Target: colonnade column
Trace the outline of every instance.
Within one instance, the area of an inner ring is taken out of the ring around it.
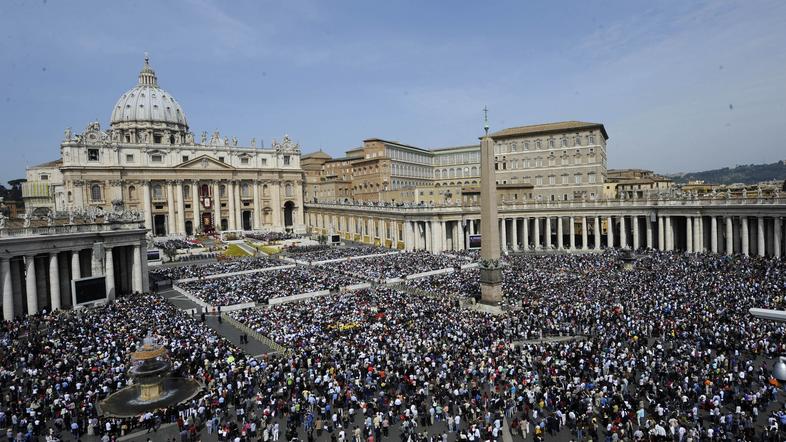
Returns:
[[[569,216],[569,227],[568,231],[569,235],[569,249],[574,251],[575,247],[575,237],[574,233],[575,229],[575,219],[572,215],[570,218]]]
[[[512,227],[511,233],[512,249],[513,251],[517,251],[519,250],[518,239],[518,225],[517,218],[513,217],[511,221],[511,229]]]
[[[673,251],[674,247],[673,236],[673,231],[671,221],[671,216],[665,216],[665,235],[664,235],[666,246],[666,251]]]
[[[199,182],[195,180],[191,181],[192,211],[192,234],[196,235],[199,225],[200,227],[201,221],[199,207],[200,202],[199,199]]]
[[[166,181],[167,199],[167,207],[168,211],[167,222],[167,235],[170,236],[174,235],[176,232],[176,219],[175,210],[174,191],[172,181]]]
[[[51,312],[61,308],[60,291],[58,256],[58,252],[53,252],[49,254],[49,283]]]
[[[411,221],[404,221],[404,234],[405,250],[410,251],[414,250],[414,242],[413,227]]]
[[[539,249],[541,248],[540,227],[540,218],[536,217],[534,219],[534,234],[533,243],[535,247],[535,249]]]
[[[613,222],[613,217],[608,215],[607,220],[607,248],[614,248],[614,243]]]
[[[115,299],[115,289],[114,270],[113,253],[111,247],[105,247],[105,281],[107,297],[108,300],[111,301]]]
[[[638,250],[640,248],[639,233],[639,216],[635,215],[631,217],[633,236],[633,242],[632,240],[634,250]]]
[[[558,216],[557,218],[556,216],[557,232],[557,249],[562,250],[564,245],[563,242],[563,221],[564,221],[562,217]]]
[[[711,216],[711,230],[710,247],[712,253],[718,253],[718,243],[717,239],[718,235],[717,226],[717,219],[715,216]]]
[[[143,284],[142,273],[141,254],[141,247],[138,245],[133,245],[133,265],[132,270],[133,274],[132,285],[132,292],[141,292]]]
[[[552,245],[551,238],[551,217],[547,216],[544,218],[545,226],[545,249],[550,250]]]
[[[424,222],[425,228],[425,249],[430,252],[432,252],[433,251],[432,232],[431,222],[429,221]]]
[[[523,226],[522,227],[522,243],[525,251],[529,249],[529,218],[523,218],[522,221]]]
[[[594,220],[594,249],[596,250],[600,250],[601,246],[601,238],[600,217],[595,215]]]
[[[177,233],[184,235],[186,234],[185,221],[185,205],[182,180],[176,180],[176,187],[177,207]]]
[[[261,209],[261,204],[259,188],[259,182],[255,180],[252,181],[253,191],[254,216],[253,217],[253,230],[260,230],[262,226],[261,220],[261,216],[262,212]]]
[[[627,216],[623,215],[619,217],[620,223],[620,247],[622,248],[626,248],[628,244],[627,243],[627,239],[626,222],[625,223],[626,217]]]
[[[37,290],[36,280],[35,263],[35,255],[29,255],[25,257],[26,272],[25,279],[26,287],[27,309],[28,316],[34,314],[38,311]]]
[[[651,249],[655,248],[654,247],[653,228],[651,219],[647,216],[645,216],[646,240],[646,244],[647,248]]]
[[[665,229],[664,227],[665,221],[663,216],[658,216],[658,249],[662,251],[666,249],[665,239],[664,234],[665,236]]]
[[[726,255],[733,255],[734,246],[733,227],[733,221],[732,217],[728,216],[725,219],[726,241],[725,243],[726,247]]]
[[[690,253],[693,252],[693,240],[694,242],[693,233],[693,222],[692,217],[688,216],[686,218],[686,251]]]
[[[3,296],[2,300],[3,312],[3,318],[5,321],[9,321],[13,320],[14,316],[13,288],[12,284],[10,264],[10,258],[4,257],[0,259],[0,278],[2,281],[2,288]]]
[[[151,231],[152,227],[152,221],[151,198],[150,181],[146,180],[142,182],[143,194],[143,210],[145,222],[145,228]]]
[[[774,233],[773,238],[774,240],[773,255],[776,259],[781,257],[782,243],[782,221],[779,215],[774,218]]]
[[[226,191],[228,202],[227,207],[228,205],[228,230],[236,230],[237,228],[235,216],[236,209],[235,204],[235,181],[229,180],[226,185]]]
[[[746,256],[750,255],[749,254],[749,231],[748,220],[747,216],[741,216],[741,244],[742,248],[741,253]]]
[[[214,228],[216,232],[221,231],[221,212],[220,191],[219,184],[216,180],[213,183],[213,206]]]
[[[582,250],[587,250],[588,248],[588,237],[587,218],[586,216],[582,216]]]
[[[702,216],[698,216],[693,218],[694,224],[694,252],[699,253],[704,251],[703,243],[702,226]]]
[[[764,235],[765,225],[765,221],[763,216],[759,216],[757,226],[757,252],[758,256],[762,257],[766,255],[765,234]]]
[[[501,239],[501,249],[503,252],[507,252],[507,239],[506,222],[505,218],[502,218],[500,224],[500,230],[499,228]]]
[[[77,250],[71,252],[71,267],[72,279],[81,279],[81,270],[79,256],[79,251]]]

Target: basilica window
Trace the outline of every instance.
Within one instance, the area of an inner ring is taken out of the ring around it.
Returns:
[[[151,162],[156,163],[161,163],[162,161],[162,155],[158,154],[153,154],[155,155],[151,155]]]
[[[189,156],[187,155],[183,155],[182,158],[182,162],[186,162],[189,161]]]
[[[157,184],[153,186],[153,199],[156,200],[163,200],[163,189],[161,185]]]
[[[91,187],[91,201],[97,202],[102,200],[101,194],[102,194],[100,185],[94,183]]]
[[[87,153],[88,155],[88,161],[99,161],[99,150],[97,149],[88,149]]]
[[[250,164],[249,163],[249,159],[248,157],[245,157],[241,158],[241,164],[246,165]]]
[[[186,198],[190,198],[190,196],[191,190],[189,185],[184,185],[183,188],[183,197]]]
[[[249,197],[250,195],[250,188],[249,184],[244,182],[241,186],[241,193],[242,197]]]
[[[290,165],[290,156],[288,155],[284,155],[283,158],[283,164],[286,166]]]
[[[291,184],[289,183],[288,182],[285,186],[285,196],[288,197],[292,197],[293,195],[293,189]]]
[[[226,185],[223,185],[223,184],[219,186],[219,197],[223,198],[226,197]]]
[[[132,154],[126,154],[126,162],[129,163],[133,163],[134,161],[134,155]]]
[[[129,185],[128,192],[129,200],[136,200],[137,196],[136,195],[136,190],[135,186],[131,185],[130,187]]]

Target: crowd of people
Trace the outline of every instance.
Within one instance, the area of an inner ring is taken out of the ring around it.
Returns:
[[[376,246],[366,245],[355,245],[347,247],[321,245],[313,246],[298,247],[295,252],[291,248],[286,250],[288,253],[293,254],[293,258],[303,261],[312,262],[360,256],[389,253],[392,250]]]
[[[244,232],[244,237],[255,240],[267,243],[271,242],[288,240],[293,239],[298,237],[298,235],[292,233],[286,232],[268,232],[262,233]]]
[[[187,404],[157,414],[163,421],[176,421],[187,438],[203,427],[223,440],[290,440],[294,438],[369,441],[395,437],[401,440],[481,441],[500,440],[506,423],[516,440],[570,439],[623,441],[785,440],[786,410],[782,388],[770,375],[771,359],[785,352],[784,325],[751,318],[749,307],[786,308],[786,267],[781,259],[653,252],[641,255],[633,272],[621,268],[617,252],[600,254],[508,257],[504,273],[505,312],[496,316],[461,307],[435,285],[430,296],[406,293],[382,286],[285,304],[232,312],[232,317],[288,349],[255,361],[193,318],[152,295],[125,297],[108,306],[52,315],[38,315],[3,324],[0,330],[0,424],[20,440],[54,431],[118,435],[140,425],[139,420],[99,419],[95,403],[127,384],[128,355],[149,331],[169,349],[177,375],[192,376],[205,384],[205,391]],[[329,288],[341,277],[328,265],[253,274],[254,278],[221,278],[214,292],[267,293],[271,285],[278,294]],[[459,285],[454,294],[467,296]]]
[[[265,303],[270,299],[325,290],[338,290],[343,287],[364,282],[359,279],[349,275],[333,272],[328,268],[318,267],[296,266],[296,267],[211,279],[202,279],[188,282],[178,283],[178,287],[187,291],[194,296],[213,306],[225,306],[252,302]]]
[[[175,239],[168,239],[163,241],[159,240],[154,242],[155,247],[163,250],[166,249],[188,249],[201,247],[203,246],[195,241],[189,241],[181,239],[173,238]]]
[[[288,264],[273,258],[263,256],[258,257],[224,259],[215,263],[205,264],[174,266],[159,266],[150,268],[150,273],[161,279],[166,279],[177,280],[189,278],[200,278],[212,275],[231,273],[242,271],[268,268]]]
[[[784,396],[770,374],[769,360],[784,351],[783,326],[750,318],[749,307],[783,308],[786,291],[786,268],[779,259],[651,252],[641,258],[636,271],[623,270],[614,251],[601,255],[513,256],[506,271],[505,292],[510,309],[498,317],[459,307],[448,297],[415,295],[379,288],[312,299],[298,303],[231,313],[238,320],[291,350],[288,361],[308,375],[293,380],[297,394],[289,404],[300,402],[328,422],[337,408],[363,410],[363,436],[376,435],[377,423],[389,419],[405,433],[450,429],[462,440],[499,439],[501,417],[506,417],[514,436],[542,440],[549,435],[570,433],[575,440],[783,440]],[[572,336],[576,339],[540,339],[554,335]]]
[[[396,278],[403,278],[409,275],[447,268],[457,268],[469,264],[468,260],[459,256],[454,256],[446,253],[435,255],[425,251],[412,251],[376,257],[361,258],[356,260],[350,260],[335,264],[330,264],[331,268],[343,273],[356,275],[368,280],[383,281]]]

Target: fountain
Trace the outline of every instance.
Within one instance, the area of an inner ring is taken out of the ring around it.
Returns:
[[[97,404],[102,415],[116,417],[128,417],[137,416],[146,412],[178,404],[193,398],[202,388],[201,384],[194,380],[170,376],[172,365],[165,348],[157,343],[154,338],[147,336],[143,341],[139,350],[131,354],[132,366],[128,373],[134,381],[132,385],[116,392]]]

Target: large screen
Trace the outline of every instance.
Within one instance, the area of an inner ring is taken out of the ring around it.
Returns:
[[[156,261],[161,259],[160,255],[160,251],[157,249],[150,249],[148,250],[147,251],[147,260],[150,261]]]
[[[341,242],[340,235],[331,235],[331,243],[336,244],[340,243]]]
[[[74,306],[105,300],[107,296],[106,293],[105,276],[84,278],[76,280],[72,280],[72,293]]]
[[[481,235],[469,235],[469,248],[472,249],[480,249],[481,247]]]

